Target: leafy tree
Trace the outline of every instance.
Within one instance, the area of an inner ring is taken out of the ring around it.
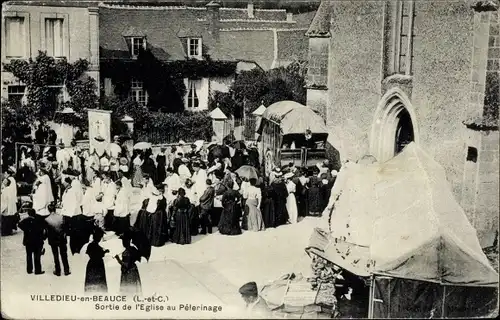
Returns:
[[[27,86],[27,102],[22,106],[14,106],[2,102],[2,109],[7,109],[11,121],[21,118],[32,124],[37,120],[42,121],[52,120],[66,122],[78,126],[85,122],[87,108],[95,108],[98,104],[98,99],[96,81],[92,78],[86,75],[89,65],[88,61],[80,59],[73,63],[69,63],[65,58],[57,60],[49,56],[44,52],[40,51],[35,59],[21,60],[15,60],[3,65],[5,71],[10,72]],[[76,113],[70,116],[55,117],[57,104],[55,101],[62,84],[66,87],[70,100],[63,103],[61,107],[71,107]]]
[[[218,106],[227,115],[233,114],[237,119],[243,116],[242,112],[244,108],[247,115],[257,109],[262,104],[268,106],[276,102],[286,100],[290,100],[305,104],[306,100],[305,78],[307,67],[305,63],[297,61],[287,66],[265,71],[258,69],[242,72],[231,86],[229,93],[220,93],[214,94],[210,106],[211,110]]]

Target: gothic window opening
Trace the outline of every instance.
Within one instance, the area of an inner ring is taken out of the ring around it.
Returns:
[[[468,147],[467,154],[467,159],[465,160],[475,163],[477,162],[478,155],[478,151],[477,148],[473,147]]]
[[[396,73],[407,75],[412,75],[413,51],[413,44],[415,35],[414,32],[415,5],[414,1],[402,0],[397,1],[397,9],[398,15],[397,22],[398,26],[397,31],[397,39],[398,39],[395,50],[395,64],[394,69]]]
[[[410,114],[405,108],[397,115],[397,123],[395,141],[395,153],[396,155],[402,152],[405,147],[410,143],[414,141],[414,130]]]
[[[141,50],[146,48],[146,41],[144,37],[131,37],[130,40],[130,51],[132,58],[136,58],[138,57]]]

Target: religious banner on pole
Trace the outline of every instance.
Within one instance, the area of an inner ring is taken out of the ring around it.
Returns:
[[[94,109],[88,109],[89,133],[89,151],[92,155],[95,151],[99,157],[103,156],[109,148],[111,141],[111,111]]]

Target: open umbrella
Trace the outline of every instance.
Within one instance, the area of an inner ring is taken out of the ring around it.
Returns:
[[[209,161],[211,161],[215,158],[223,158],[230,157],[229,149],[227,146],[217,145],[210,148],[209,153]]]
[[[247,148],[244,141],[243,140],[239,140],[234,142],[233,141],[232,147],[236,149],[241,150],[247,149]]]
[[[237,169],[236,172],[240,178],[254,179],[258,179],[258,175],[257,170],[253,167],[248,165],[244,165]]]
[[[140,142],[136,144],[135,144],[133,148],[133,149],[140,150],[144,150],[152,148],[152,147],[151,143],[147,142]]]

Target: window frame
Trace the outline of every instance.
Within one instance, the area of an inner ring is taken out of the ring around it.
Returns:
[[[13,57],[7,56],[8,47],[7,45],[7,41],[1,41],[1,49],[2,61],[7,62],[7,63],[11,60],[22,59],[26,59],[31,56],[30,35],[31,37],[30,18],[30,14],[26,12],[14,11],[9,11],[7,10],[2,13],[3,14],[2,25],[2,39],[7,39],[7,22],[9,18],[23,18],[23,40],[24,46],[22,56],[17,57]]]
[[[197,92],[196,91],[196,86],[195,82],[200,80],[190,79],[188,79],[188,88],[186,100],[186,108],[190,110],[194,110],[199,109],[200,105],[200,97],[199,97]]]
[[[136,102],[141,105],[146,106],[148,103],[149,96],[148,95],[147,90],[144,89],[144,85],[142,81],[132,78],[131,81],[129,96],[131,98]],[[143,99],[140,98],[142,97]]]
[[[138,57],[141,45],[144,50],[146,47],[146,37],[140,36],[131,36],[130,38],[129,36],[130,46],[130,53],[131,57],[135,59]],[[135,41],[138,40],[142,41],[142,44],[139,44],[137,50],[139,51],[135,52]]]
[[[397,4],[396,37],[394,63],[394,72],[397,74],[401,74],[410,76],[413,72],[413,44],[415,36],[414,31],[415,7],[415,0],[398,0]],[[405,25],[404,20],[406,17],[408,20],[407,30],[404,30]],[[401,54],[403,44],[405,48],[405,54]],[[407,5],[408,14],[405,14],[404,9]],[[405,37],[407,39],[403,41]]]
[[[202,56],[202,38],[200,37],[189,37],[191,38],[187,38],[187,53],[189,58],[201,58]],[[192,54],[191,48],[192,46],[192,41],[197,41],[197,43],[195,46],[193,43],[193,47],[196,46],[197,52],[196,54]]]
[[[64,57],[70,61],[69,38],[69,14],[63,13],[40,13],[40,27],[41,33],[40,31],[41,40],[40,42],[42,50],[47,51],[47,47],[46,20],[49,19],[61,19],[62,21],[61,29],[62,33],[61,46],[62,56],[54,56],[54,58],[59,59]]]
[[[13,102],[17,102],[21,103],[22,105],[22,99],[23,101],[25,94],[26,96],[26,85],[14,84],[12,85],[8,85],[7,88],[7,101],[11,103]],[[23,91],[22,93],[18,92],[10,92],[10,89],[15,87],[16,88],[18,88],[23,87]],[[11,100],[12,95],[13,96],[20,96],[19,102],[17,99],[13,100]]]

